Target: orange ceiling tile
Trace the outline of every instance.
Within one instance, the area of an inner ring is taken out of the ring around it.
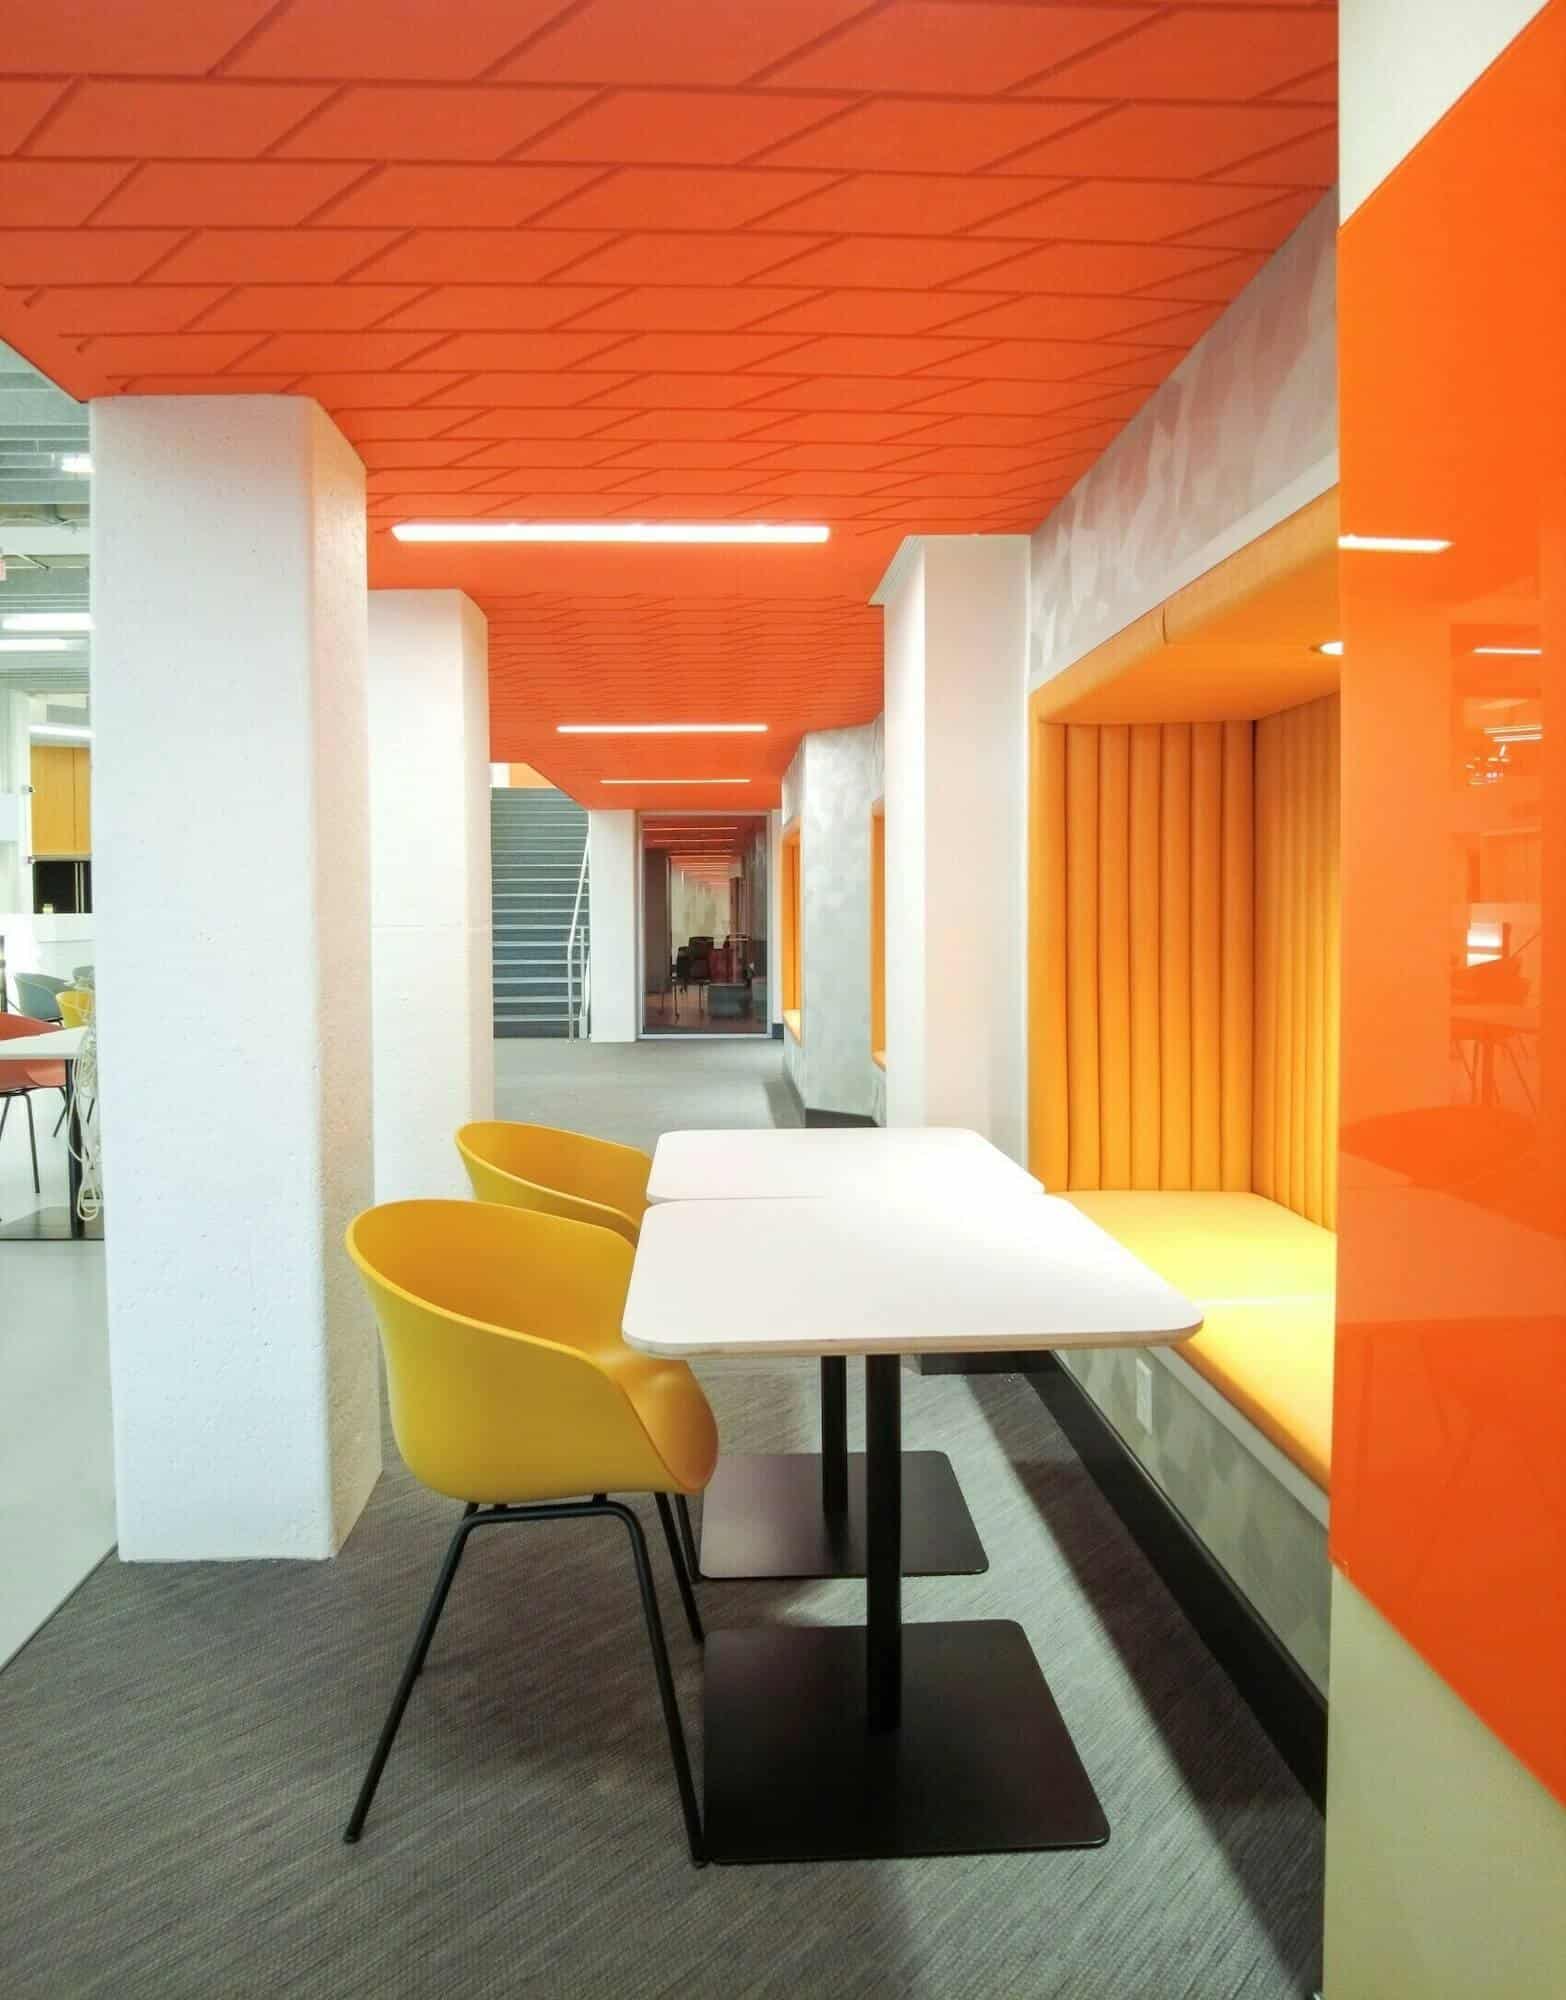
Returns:
[[[774,147],[768,155],[769,165],[854,170],[879,168],[904,169],[916,158],[936,172],[961,174],[990,166],[1079,121],[1085,112],[1077,105],[1019,102],[878,98],[851,108],[806,135]],[[1279,112],[1270,116],[1309,116]]]
[[[304,230],[228,227],[202,230],[182,240],[180,249],[156,270],[157,281],[246,283],[262,273],[273,284],[327,284],[352,272],[397,238],[394,231],[316,228]],[[79,239],[84,257],[134,231],[119,230],[84,233]]]
[[[690,285],[725,286],[741,284],[782,260],[822,246],[822,235],[786,234],[759,236],[670,232],[641,232],[609,242],[572,266],[570,276],[573,281],[628,285]]]
[[[1062,5],[1042,7],[974,0],[907,0],[903,4],[869,15],[771,72],[767,82],[860,91],[902,91],[987,95],[1008,89],[1149,18],[1147,9]]]
[[[157,24],[146,7],[105,7],[90,0],[60,0],[44,8],[11,9],[4,24],[3,62],[7,71],[72,74],[89,71],[106,76],[176,75],[201,76],[217,63],[273,9],[274,0],[207,0]]]
[[[204,329],[259,331],[360,330],[370,327],[419,294],[417,287],[378,285],[301,285],[273,284],[237,287],[219,296],[223,302],[203,320]]]
[[[93,219],[103,225],[168,224],[194,225],[298,224],[358,178],[362,169],[354,165],[260,161],[203,163],[198,168],[186,163],[151,161],[132,174]],[[44,171],[61,171],[50,164]]]
[[[596,802],[639,805],[634,788],[603,795],[601,776],[654,772],[668,748],[554,739],[551,719],[608,719],[655,688],[660,714],[754,711],[772,733],[712,750],[770,806],[800,730],[869,718],[879,706],[879,621],[865,599],[905,533],[1027,530],[1082,473],[1333,178],[1331,10],[1240,0],[572,0],[209,0],[197,10],[165,0],[61,0],[0,34],[0,334],[78,394],[303,394],[320,400],[367,459],[373,582],[467,588],[491,617],[493,754],[534,763]],[[821,519],[833,532],[820,548],[739,550],[401,545],[387,529],[411,517]]]
[[[661,0],[653,7],[644,0],[589,0],[585,7],[565,9],[565,18],[532,41],[496,73],[504,79],[524,81],[557,80],[601,83],[714,85],[737,84],[793,53],[826,31],[862,11],[864,0],[769,0],[769,4],[714,7],[709,0]]]
[[[553,89],[530,90],[383,85],[350,89],[295,131],[279,149],[281,155],[323,159],[458,161],[496,161],[589,101],[590,92]]]
[[[1250,191],[1195,182],[1090,180],[1062,188],[999,219],[979,224],[974,234],[1054,239],[1070,241],[1149,243],[1255,205]]]
[[[149,132],[156,134],[157,153],[164,158],[247,159],[265,151],[331,95],[328,85],[163,82],[139,81],[88,81],[77,90],[27,147],[30,154],[65,157],[136,157],[142,152]]]
[[[756,225],[771,230],[817,230],[869,236],[885,233],[925,237],[963,230],[1067,185],[1065,181],[1035,177],[982,180],[965,176],[887,172],[851,175],[817,192],[800,195]]]
[[[225,67],[234,75],[399,79],[426,81],[473,79],[500,61],[562,10],[563,0],[460,0],[459,4],[432,5],[429,0],[377,0],[373,12],[344,4],[344,0],[291,0],[284,7],[258,8],[251,2],[249,14],[270,13],[265,26]]]
[[[1335,59],[1336,19],[1325,8],[1305,13],[1241,7],[1205,15],[1176,11],[1149,19],[1134,33],[1056,70],[1047,82],[1050,95],[1121,99],[1137,96],[1149,77],[1158,78],[1159,94],[1171,99],[1210,99],[1234,102],[1252,99]]]
[[[136,230],[90,232],[64,229],[34,229],[12,230],[0,228],[0,270],[6,283],[22,286],[81,283],[129,286],[183,240],[180,231]]]
[[[122,163],[94,163],[9,159],[0,161],[0,218],[32,228],[71,227],[84,222],[127,176],[130,170]]]
[[[810,96],[771,96],[710,91],[648,90],[609,94],[526,147],[528,159],[653,164],[732,165],[815,124],[833,109],[832,104]]]
[[[1270,145],[1299,136],[1320,122],[1318,113],[1310,109],[1251,105],[1181,105],[1139,102],[1117,106],[1078,129],[1040,144],[1012,163],[1025,172],[1160,180],[1169,176],[1172,161],[1179,161],[1183,177],[1196,178],[1224,173],[1235,179],[1234,166]]]
[[[557,166],[508,164],[391,164],[355,188],[320,218],[336,224],[365,224],[407,228],[449,225],[455,215],[479,227],[512,227],[573,192],[591,178],[590,170]],[[360,178],[356,168],[340,169],[350,181]],[[275,171],[325,171],[278,166]]]

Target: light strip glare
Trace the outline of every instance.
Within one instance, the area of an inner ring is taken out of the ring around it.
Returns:
[[[1542,724],[1528,725],[1488,726],[1484,733],[1498,743],[1521,742],[1533,742],[1542,740]]]
[[[90,728],[45,723],[31,726],[29,732],[31,737],[40,739],[80,741],[92,741],[93,732]]]
[[[592,522],[450,521],[413,521],[394,524],[391,534],[400,541],[443,543],[492,543],[817,544],[827,542],[831,531],[826,525],[791,523],[709,523],[612,521]]]
[[[40,638],[0,638],[0,651],[23,653],[54,653],[74,650],[72,643],[62,638]]]
[[[1344,651],[1344,642],[1340,639],[1321,643],[1313,649],[1319,654],[1329,657],[1337,658],[1342,656]]]
[[[1492,645],[1475,647],[1473,651],[1476,656],[1520,657],[1542,657],[1544,648],[1535,646],[1517,646]]]
[[[557,725],[557,733],[564,735],[710,735],[767,733],[768,725],[761,723],[734,724],[724,723],[645,723],[627,724]]]
[[[1423,554],[1433,554],[1447,551],[1453,545],[1449,539],[1425,537],[1367,536],[1354,534],[1340,534],[1337,547],[1342,551]]]
[[[606,786],[622,786],[657,785],[718,786],[748,785],[752,780],[744,777],[708,777],[692,778],[666,777],[648,778],[623,777],[619,778],[605,778],[597,781]]]
[[[0,618],[0,627],[7,631],[51,633],[90,632],[93,628],[92,614],[85,612],[13,613]]]

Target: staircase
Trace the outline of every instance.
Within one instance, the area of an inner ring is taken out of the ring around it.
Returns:
[[[491,791],[494,1027],[496,1038],[566,1038],[569,1033],[566,956],[569,932],[587,834],[587,812],[558,790],[539,788],[496,788]],[[585,933],[589,901],[585,887],[578,924]]]

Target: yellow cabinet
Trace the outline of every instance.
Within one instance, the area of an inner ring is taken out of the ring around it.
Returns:
[[[31,851],[36,855],[86,855],[91,853],[91,796],[90,751],[73,747],[37,744],[31,750],[31,777],[33,786]]]

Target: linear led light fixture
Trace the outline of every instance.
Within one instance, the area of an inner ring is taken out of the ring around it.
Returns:
[[[1544,649],[1539,646],[1520,646],[1491,645],[1474,647],[1473,651],[1476,656],[1526,657],[1542,657]]]
[[[12,613],[0,618],[0,629],[13,632],[59,633],[90,632],[93,628],[92,614],[85,612],[38,612],[34,613]]]
[[[725,786],[748,785],[752,780],[744,777],[656,777],[650,778],[620,777],[600,779],[600,783],[607,786]]]
[[[34,638],[0,638],[0,652],[45,653],[64,652],[74,650],[73,643],[63,638],[38,637]]]
[[[642,723],[632,724],[557,725],[557,733],[567,735],[710,735],[767,733],[768,725],[761,723]]]
[[[1340,639],[1320,643],[1313,649],[1319,654],[1333,658],[1342,657],[1344,650],[1344,642]]]
[[[1542,740],[1542,724],[1515,724],[1486,727],[1484,733],[1498,743],[1521,742],[1534,742]]]
[[[612,520],[589,522],[478,521],[415,521],[396,523],[391,532],[400,541],[455,543],[564,543],[723,544],[818,544],[828,541],[831,529],[822,524],[734,522],[723,523],[653,522]]]
[[[69,475],[89,477],[93,474],[93,462],[89,453],[68,453],[61,456],[59,462],[61,471]]]
[[[92,741],[93,733],[91,728],[45,723],[30,726],[30,737],[54,740]]]
[[[1344,551],[1421,554],[1433,554],[1447,551],[1452,545],[1450,540],[1430,537],[1366,536],[1354,534],[1341,534],[1338,539],[1338,548]]]

